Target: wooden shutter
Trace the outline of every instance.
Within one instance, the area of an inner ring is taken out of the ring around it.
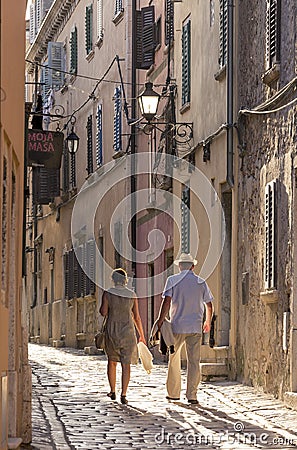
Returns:
[[[70,298],[69,295],[69,252],[67,252],[63,255],[64,267],[64,298],[68,300]]]
[[[87,170],[88,174],[94,173],[93,172],[93,124],[92,115],[90,115],[87,120]]]
[[[115,16],[123,11],[123,7],[122,0],[115,0],[115,12],[114,14]]]
[[[71,31],[70,46],[70,71],[72,74],[76,74],[77,73],[78,55],[78,49],[77,28],[76,26],[72,32]]]
[[[51,88],[50,84],[49,83],[49,72],[48,65],[46,62],[41,69],[40,76],[40,82],[42,83],[41,87],[42,97],[43,101],[45,102]]]
[[[30,28],[29,33],[30,44],[32,44],[35,38],[36,34],[36,21],[35,6],[33,2],[30,6]]]
[[[113,148],[114,146],[114,151],[121,151],[122,149],[122,121],[121,100],[121,87],[116,87],[114,93],[114,141]]]
[[[85,37],[86,53],[88,54],[92,51],[93,45],[93,41],[92,37],[93,33],[93,7],[94,6],[90,5],[86,7],[85,18]]]
[[[96,117],[97,122],[96,141],[96,163],[98,167],[102,165],[103,157],[103,147],[102,149],[103,141],[103,136],[102,115],[102,106],[100,103],[97,108],[97,112]]]
[[[165,5],[165,44],[167,45],[174,40],[174,4],[172,0],[166,0]]]
[[[41,0],[35,0],[35,5],[36,27],[36,33],[38,33],[39,27],[40,29],[41,21]]]
[[[72,299],[74,296],[74,255],[74,251],[72,248],[69,253],[69,288],[68,286],[69,292],[69,299]]]
[[[136,25],[135,23],[136,31],[136,68],[141,69],[147,69],[154,63],[154,59],[156,43],[156,39],[155,34],[156,30],[154,6],[150,6],[148,7],[143,7],[140,11],[136,11]]]
[[[121,267],[122,263],[122,259],[121,255],[122,251],[122,223],[119,221],[114,224],[114,235],[115,255],[115,266],[117,267]]]
[[[102,39],[103,37],[103,0],[97,0],[97,40]]]
[[[190,102],[191,86],[190,82],[191,70],[191,21],[189,20],[183,25],[182,34],[182,105],[186,104],[186,103]]]
[[[277,184],[275,180],[266,185],[265,190],[265,265],[264,272],[265,274],[264,279],[265,285],[265,289],[272,289],[276,288],[277,280],[277,261],[276,257],[277,253]]]
[[[190,249],[190,189],[187,185],[183,190],[182,192],[181,207],[181,246],[182,252],[189,253]]]
[[[96,286],[95,281],[96,261],[95,256],[96,242],[93,240],[91,240],[86,243],[87,257],[87,272],[90,277],[88,277],[87,291],[87,295],[94,295],[95,293],[95,288]]]
[[[266,69],[270,68],[276,63],[280,61],[280,0],[267,0],[266,15]]]
[[[142,19],[142,51],[143,55],[142,56],[143,60],[142,64],[143,68],[148,68],[154,63],[155,45],[155,19],[154,6],[149,6],[141,9]]]
[[[219,65],[221,68],[225,66],[227,62],[227,35],[228,25],[227,20],[228,22],[227,13],[227,0],[220,0],[220,6],[219,27]]]
[[[48,42],[48,65],[51,69],[48,69],[48,81],[49,85],[53,88],[61,88],[64,83],[64,75],[63,71],[64,69],[63,65],[64,61],[64,50],[62,42]]]
[[[64,143],[63,158],[63,192],[66,193],[69,191],[69,154],[66,142]]]
[[[60,169],[53,169],[37,168],[33,167],[33,202],[36,204],[47,204],[53,201],[54,197],[58,197],[60,194]]]
[[[73,296],[76,298],[80,297],[79,286],[79,270],[80,266],[78,260],[76,256],[76,252],[73,248]]]

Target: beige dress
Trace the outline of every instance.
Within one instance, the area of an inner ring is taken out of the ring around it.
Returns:
[[[117,286],[107,291],[108,307],[108,315],[106,325],[106,331],[105,352],[110,360],[127,364],[137,364],[138,360],[137,342],[132,311],[134,305],[135,293],[131,290],[124,286]]]

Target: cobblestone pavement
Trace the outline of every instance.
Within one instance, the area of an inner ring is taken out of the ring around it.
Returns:
[[[63,450],[70,449],[111,449],[115,450],[132,449],[140,450],[149,449],[239,449],[288,449],[297,447],[297,412],[287,408],[279,401],[268,395],[258,392],[254,389],[235,382],[222,381],[201,383],[198,397],[199,405],[189,406],[183,396],[179,402],[168,402],[165,398],[166,365],[156,365],[149,376],[140,365],[132,366],[131,381],[127,396],[130,404],[122,405],[117,401],[113,402],[106,395],[109,390],[106,375],[106,357],[102,355],[91,356],[85,355],[83,351],[65,348],[59,349],[30,343],[29,352],[33,375],[33,440],[31,445],[23,448],[44,450],[53,449]]]

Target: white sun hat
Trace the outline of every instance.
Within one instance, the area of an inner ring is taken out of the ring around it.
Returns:
[[[197,260],[193,258],[193,256],[191,254],[187,253],[181,253],[179,258],[174,261],[175,266],[176,265],[180,265],[178,264],[181,263],[186,262],[184,263],[190,262],[194,265],[198,264],[197,263]]]

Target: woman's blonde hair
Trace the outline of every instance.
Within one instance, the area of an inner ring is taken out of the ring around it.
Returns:
[[[123,285],[127,284],[128,280],[128,276],[126,271],[122,268],[115,268],[112,273],[111,278],[115,284],[119,284]]]

